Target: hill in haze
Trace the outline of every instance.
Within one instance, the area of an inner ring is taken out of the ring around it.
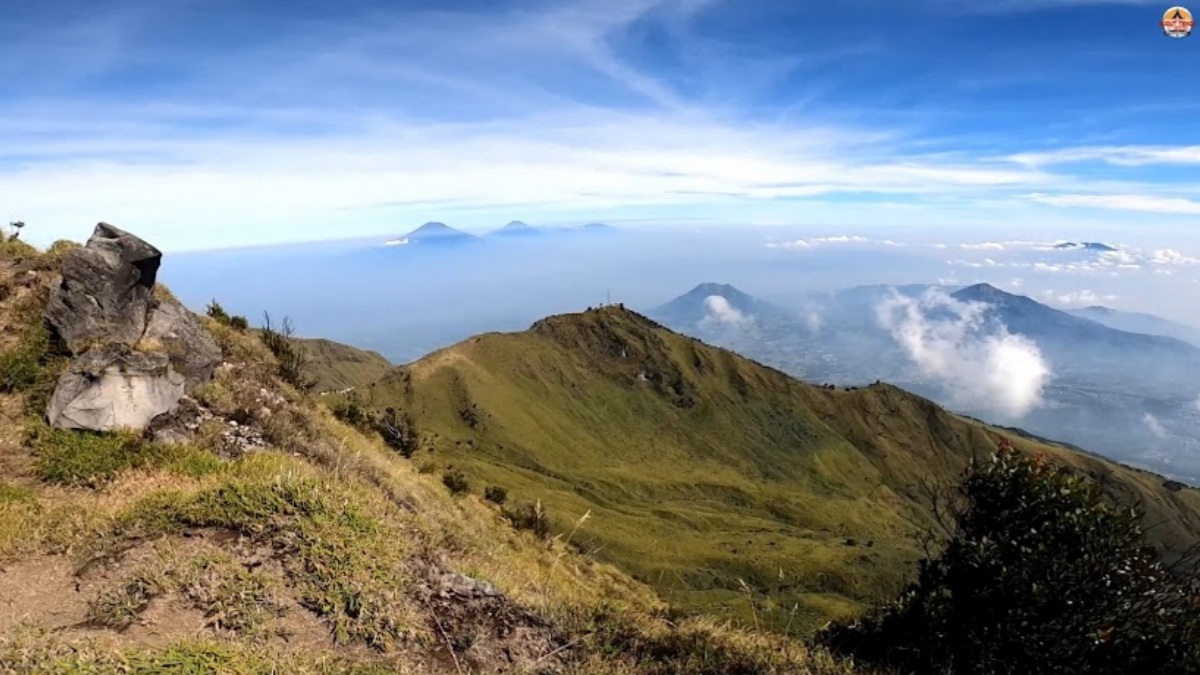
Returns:
[[[1200,329],[1147,313],[1123,311],[1101,306],[1091,306],[1083,308],[1063,310],[1076,316],[1094,321],[1114,329],[1129,332],[1168,337],[1184,341],[1194,346],[1200,347]]]
[[[992,450],[1001,431],[948,413],[929,401],[884,383],[853,390],[812,386],[737,355],[672,332],[645,317],[615,306],[583,313],[549,317],[523,333],[481,335],[390,372],[375,388],[374,409],[390,407],[410,418],[419,440],[412,459],[434,473],[462,471],[468,489],[481,493],[491,486],[504,487],[511,503],[539,504],[584,552],[626,569],[687,611],[751,619],[751,606],[766,616],[768,606],[794,608],[789,630],[804,632],[892,595],[911,573],[919,552],[913,536],[931,517],[921,492],[929,481],[953,482],[970,460]],[[1115,497],[1154,505],[1155,538],[1176,553],[1200,536],[1200,492],[1168,487],[1162,478],[1028,437],[1014,442],[1102,480]]]
[[[1098,242],[1062,242],[1054,246],[1055,249],[1062,250],[1081,250],[1099,252],[1113,252],[1119,249],[1106,244]]]
[[[516,237],[535,237],[544,234],[542,230],[529,225],[521,221],[513,221],[489,233],[490,236],[509,238]]]
[[[391,241],[406,246],[422,245],[443,247],[454,246],[476,241],[477,237],[468,233],[458,230],[440,222],[429,222],[408,233]]]
[[[931,398],[971,416],[1020,427],[1041,436],[1057,438],[1122,461],[1200,485],[1200,415],[1195,405],[1200,377],[1200,349],[1172,337],[1121,330],[985,284],[962,288],[913,284],[902,286],[867,286],[809,294],[781,306],[784,312],[721,331],[705,330],[691,321],[655,315],[672,328],[713,342],[810,381],[857,385],[884,379]],[[1010,335],[1020,337],[1025,361],[1049,373],[1041,381],[1015,380],[1012,369],[995,379],[989,396],[978,394],[986,372],[998,362],[990,359],[988,341]],[[1006,391],[1027,397],[1032,390],[1031,407],[1015,415],[992,405]],[[891,318],[880,316],[883,308],[891,308]]]
[[[665,304],[650,311],[650,315],[665,323],[695,327],[704,324],[735,324],[764,315],[779,313],[779,309],[730,285],[709,282],[700,284],[684,294]]]

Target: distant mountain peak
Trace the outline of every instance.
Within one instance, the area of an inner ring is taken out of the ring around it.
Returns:
[[[473,235],[453,228],[441,222],[433,221],[424,224],[396,241],[405,241],[409,243],[431,242],[435,241],[444,243],[468,241],[474,239]]]
[[[1064,250],[1078,249],[1091,251],[1106,252],[1111,252],[1119,250],[1109,245],[1099,242],[1062,242],[1054,246],[1055,249]]]
[[[686,294],[687,296],[700,295],[708,296],[715,295],[722,295],[743,296],[750,297],[732,285],[713,282],[705,282],[698,285]]]
[[[512,221],[490,233],[497,236],[529,236],[542,234],[543,230],[533,227],[522,221]]]
[[[410,233],[410,235],[459,232],[458,231],[442,222],[432,221],[425,223]]]
[[[961,301],[983,303],[993,305],[999,308],[1014,309],[1025,311],[1031,311],[1045,310],[1046,312],[1059,313],[1057,310],[1027,297],[1007,292],[987,283],[980,283],[952,292],[951,297]]]
[[[653,310],[651,316],[669,325],[690,326],[709,317],[714,309],[708,299],[715,297],[725,299],[728,308],[745,317],[776,312],[777,308],[728,284],[706,282],[698,285],[686,293]]]
[[[969,296],[975,298],[1011,298],[1020,297],[1002,290],[987,283],[980,283],[958,290],[955,295]]]

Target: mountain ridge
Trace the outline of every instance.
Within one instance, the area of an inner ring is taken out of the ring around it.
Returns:
[[[474,485],[502,485],[514,499],[541,502],[550,514],[569,520],[590,512],[589,527],[580,528],[575,541],[604,560],[620,565],[687,610],[745,617],[737,601],[737,578],[780,602],[798,604],[797,627],[807,630],[833,617],[846,616],[894,589],[916,558],[910,537],[931,515],[919,504],[922,485],[932,477],[951,483],[972,458],[993,450],[998,436],[1012,436],[1017,445],[1106,480],[1164,510],[1154,515],[1172,523],[1158,533],[1172,551],[1200,532],[1200,491],[1167,492],[1163,478],[953,415],[928,400],[882,382],[865,388],[824,388],[800,382],[775,369],[671,331],[652,319],[617,306],[541,319],[525,332],[483,334],[394,371],[377,384],[375,408],[391,407],[410,415],[423,440],[415,460],[462,471]],[[818,593],[817,577],[839,580]]]

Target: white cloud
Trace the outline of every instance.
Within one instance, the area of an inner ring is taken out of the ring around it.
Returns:
[[[1180,266],[1200,264],[1200,259],[1188,256],[1176,250],[1170,249],[1160,249],[1153,252],[1148,258],[1149,263],[1155,265]]]
[[[865,237],[857,235],[840,235],[838,236],[834,236],[818,238],[811,240],[815,243],[867,243],[871,240]]]
[[[394,246],[401,246],[409,244],[408,238],[401,238],[395,239],[388,240],[383,243],[383,246],[391,247]]]
[[[1043,300],[1061,307],[1074,308],[1101,305],[1117,300],[1118,296],[1110,294],[1101,294],[1091,290],[1084,290],[1058,293],[1052,290],[1047,290],[1040,293]]]
[[[1200,202],[1185,198],[1137,194],[1052,194],[1034,193],[1025,197],[1032,202],[1059,207],[1134,211],[1163,214],[1180,215],[1200,215]]]
[[[1011,334],[1002,326],[989,334],[981,333],[987,305],[960,302],[941,292],[931,291],[918,300],[895,293],[877,307],[877,320],[885,327],[923,374],[945,385],[958,405],[992,411],[1011,418],[1020,418],[1041,403],[1041,391],[1051,376],[1051,370],[1036,344],[1021,336]]]
[[[982,242],[984,243],[966,244],[959,244],[958,247],[962,249],[975,250],[994,250],[1001,251],[1005,249],[1005,247],[1002,243],[996,242]]]
[[[1156,437],[1160,439],[1164,439],[1168,437],[1168,433],[1158,418],[1148,412],[1146,412],[1143,417],[1143,422],[1150,432]]]
[[[797,219],[796,200],[838,195],[825,212],[803,211],[814,223],[862,209],[862,222],[907,210],[913,223],[957,222],[959,214],[1000,223],[1028,206],[1012,193],[1079,190],[1080,178],[1039,168],[1062,160],[1047,153],[987,157],[924,132],[902,123],[890,126],[839,111],[824,117],[742,108],[800,65],[826,64],[838,55],[803,52],[766,56],[696,34],[692,19],[710,0],[567,0],[536,9],[438,7],[435,11],[378,9],[365,18],[289,23],[276,31],[244,26],[262,38],[198,60],[190,47],[150,38],[187,17],[174,3],[127,3],[85,22],[62,20],[0,44],[0,72],[22,92],[6,98],[0,128],[0,217],[30,221],[32,238],[74,237],[101,218],[128,227],[171,249],[259,243],[295,238],[392,234],[393,223],[418,223],[435,217],[470,227],[498,213],[557,222],[559,214],[620,212],[633,217],[707,213],[721,207],[756,212],[753,219]],[[658,22],[690,71],[664,78],[619,52],[626,30]],[[1132,161],[1189,161],[1186,148],[1076,149]],[[122,74],[144,68],[174,72],[188,86],[122,87]],[[1172,214],[1192,203],[1159,203]],[[1009,6],[1012,0],[959,6]],[[844,56],[862,56],[861,49],[837,49]]]
[[[1091,161],[1098,161],[1117,166],[1132,167],[1159,164],[1177,165],[1200,164],[1200,145],[1188,146],[1088,146],[1044,152],[1021,153],[1008,157],[1012,161],[1026,166],[1035,167]]]
[[[734,325],[740,325],[747,321],[747,317],[731,305],[727,299],[718,295],[707,296],[704,302],[708,313],[702,321],[703,324]]]
[[[777,248],[801,250],[812,248],[813,244],[806,240],[799,239],[793,241],[778,243],[773,242],[767,244],[767,247],[772,248]]]
[[[866,237],[857,235],[836,235],[831,236],[802,239],[784,242],[776,242],[768,243],[766,246],[770,248],[775,248],[799,250],[803,250],[813,248],[825,244],[852,244],[871,243],[870,239]]]
[[[812,304],[808,304],[802,307],[800,314],[801,319],[810,333],[816,333],[821,329],[824,324],[824,319],[822,313],[818,307]]]
[[[1198,396],[1196,400],[1193,403],[1193,405],[1198,412],[1200,412],[1200,396]]]

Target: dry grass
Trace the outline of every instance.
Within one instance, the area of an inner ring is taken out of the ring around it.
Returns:
[[[32,417],[0,422],[27,425],[0,435],[26,439],[12,452],[25,453],[40,483],[0,485],[0,565],[27,560],[66,560],[81,580],[101,573],[96,589],[84,584],[87,629],[54,630],[32,625],[0,635],[0,673],[297,673],[304,674],[487,671],[516,668],[501,655],[543,644],[528,635],[551,636],[543,652],[520,667],[579,673],[840,673],[845,671],[785,640],[752,637],[740,631],[706,623],[672,624],[654,592],[612,567],[576,552],[573,541],[596,522],[580,517],[570,535],[547,539],[513,529],[495,505],[473,494],[451,496],[436,474],[424,473],[377,440],[338,422],[322,405],[280,381],[277,362],[256,336],[206,318],[205,325],[217,338],[228,363],[194,397],[220,420],[235,420],[264,434],[272,447],[229,461],[218,460],[206,447],[203,428],[190,445],[162,446],[128,434],[86,434],[49,429]],[[502,594],[503,615],[520,622],[484,635],[478,618],[435,614],[436,578],[449,571],[489,582]],[[41,276],[21,292],[26,304],[0,300],[0,326],[29,325],[37,320],[59,256],[71,247],[59,246],[53,255],[16,251],[25,266]],[[132,636],[157,604],[170,601],[202,614],[207,625],[194,639],[147,646]],[[274,632],[285,608],[307,615],[334,648],[304,650]],[[55,364],[41,354],[32,360],[36,382],[53,381]],[[212,532],[229,533],[197,548],[195,537]],[[40,395],[36,386],[16,388],[29,401]],[[490,652],[470,646],[489,640],[503,647]]]

